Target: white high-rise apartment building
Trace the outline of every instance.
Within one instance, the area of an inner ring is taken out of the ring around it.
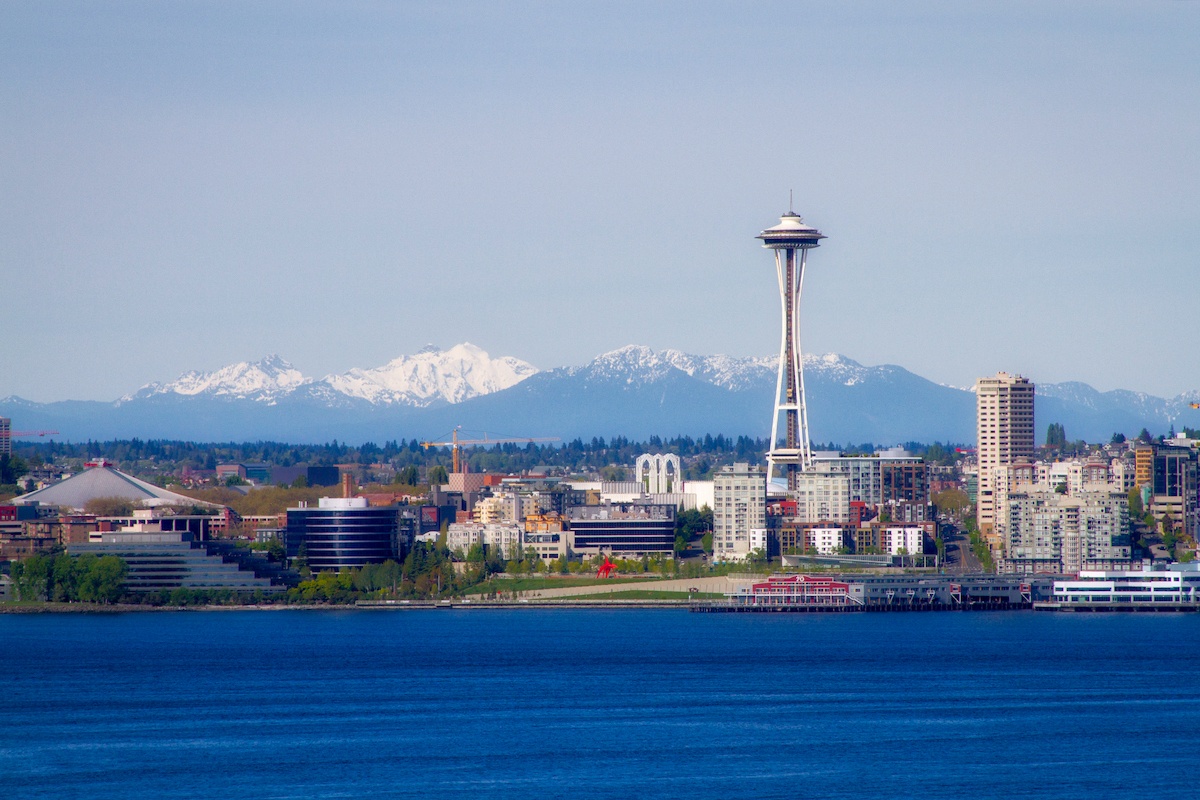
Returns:
[[[980,531],[994,548],[1002,543],[997,529],[997,502],[1001,499],[997,495],[996,470],[1010,465],[1020,458],[1032,459],[1034,454],[1034,384],[1025,378],[1001,372],[992,377],[979,379],[976,384],[977,404],[977,450],[978,472],[977,519]]]
[[[795,520],[801,522],[848,522],[850,518],[851,491],[850,487],[851,477],[844,474],[825,474],[814,472],[805,472],[798,475],[792,497],[796,503]],[[860,459],[865,463],[871,459]]]
[[[1009,492],[1006,499],[1006,522],[1004,529],[1006,541],[1005,571],[1027,574],[1042,572],[1061,574],[1078,573],[1080,569],[1128,569],[1130,565],[1130,547],[1128,497],[1118,488],[1096,486],[1091,490],[1064,495],[1045,483]]]
[[[752,531],[766,528],[766,475],[761,468],[744,463],[736,463],[732,466],[723,467],[714,477],[713,534],[713,556],[716,561],[744,560],[752,548]]]

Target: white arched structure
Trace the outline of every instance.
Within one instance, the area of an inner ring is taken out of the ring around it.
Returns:
[[[644,454],[637,458],[635,465],[635,480],[641,484],[648,494],[666,494],[681,491],[682,484],[680,459],[678,455],[668,453],[666,454]]]

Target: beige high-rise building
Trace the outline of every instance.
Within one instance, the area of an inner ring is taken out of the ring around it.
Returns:
[[[977,406],[977,449],[978,471],[977,520],[980,531],[995,550],[1001,545],[1001,537],[997,529],[999,495],[997,489],[996,470],[1012,465],[1019,458],[1032,459],[1034,454],[1034,384],[1025,378],[1001,372],[992,377],[979,379],[976,384]]]
[[[739,462],[723,468],[714,475],[713,538],[713,557],[715,561],[731,561],[744,560],[753,548],[753,531],[766,528],[766,488],[767,476],[760,467]]]

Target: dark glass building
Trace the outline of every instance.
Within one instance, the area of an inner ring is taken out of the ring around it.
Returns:
[[[340,484],[340,470],[335,466],[309,466],[306,470],[306,478],[308,486],[334,486]]]
[[[404,541],[399,534],[399,516],[397,507],[369,507],[365,498],[320,498],[319,508],[296,507],[287,511],[286,547],[289,559],[299,557],[301,545],[306,545],[307,564],[313,571],[336,570],[361,566],[404,557],[396,548]]]
[[[632,554],[672,553],[674,549],[676,506],[668,504],[613,503],[595,506],[578,506],[568,509],[571,549],[579,553],[593,553],[604,552]]]

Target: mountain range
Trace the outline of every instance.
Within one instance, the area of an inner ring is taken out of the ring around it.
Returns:
[[[431,346],[378,367],[315,378],[306,376],[277,354],[207,372],[188,372],[171,382],[149,384],[113,402],[79,401],[35,403],[11,396],[0,401],[0,416],[12,417],[16,428],[55,429],[63,439],[161,438],[212,441],[278,440],[295,442],[362,441],[444,437],[455,427],[502,436],[581,438],[621,435],[636,439],[681,434],[769,435],[776,376],[776,357],[702,356],[632,345],[602,354],[585,365],[544,370],[512,357],[493,358],[479,347],[465,343],[444,350]],[[895,365],[865,366],[838,354],[805,356],[805,380],[812,437],[815,442],[894,444],[909,441],[974,442],[974,395],[970,391],[936,384]],[[1038,384],[1035,414],[1040,433],[1051,422],[1062,422],[1070,438],[1105,442],[1115,431],[1133,435],[1145,427],[1157,434],[1187,423],[1200,391],[1166,399],[1129,391],[1100,392],[1083,383]]]

